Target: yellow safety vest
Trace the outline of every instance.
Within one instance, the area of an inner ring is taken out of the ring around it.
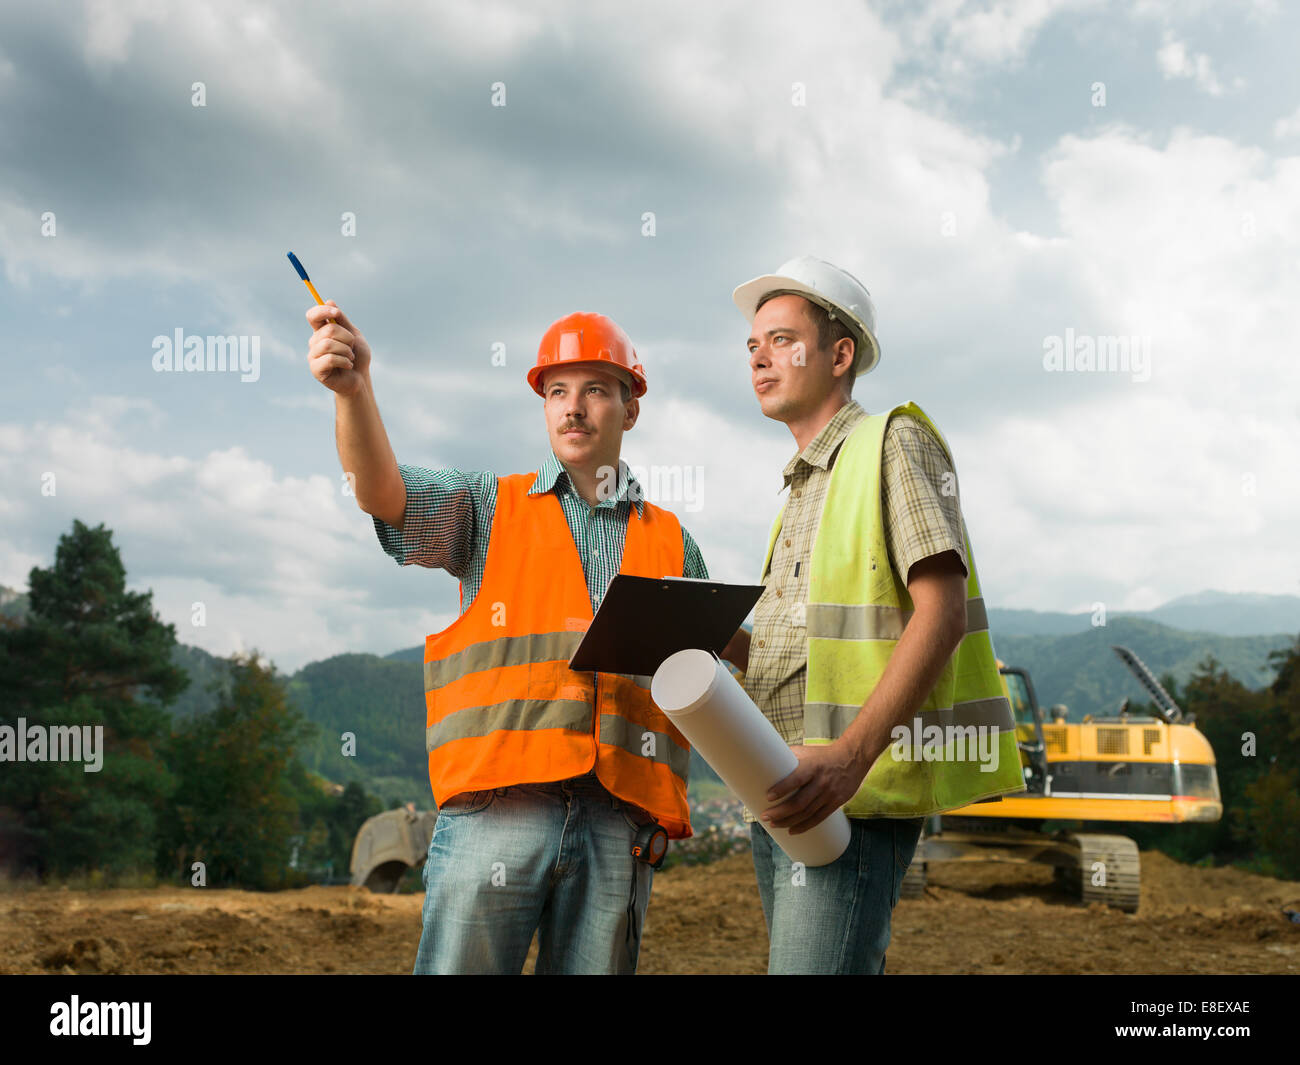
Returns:
[[[883,523],[880,476],[883,439],[891,415],[909,413],[931,428],[952,460],[944,437],[919,407],[909,402],[859,421],[844,441],[835,462],[811,552],[809,599],[806,610],[808,647],[804,723],[804,744],[829,744],[843,734],[877,684],[914,609],[906,587],[891,566]],[[855,796],[843,807],[848,816],[910,817],[928,815],[1025,788],[1011,707],[1001,685],[973,554],[963,520],[967,567],[967,632],[913,720],[894,730],[891,745],[876,759]],[[784,512],[784,505],[773,525],[762,575],[766,575]]]

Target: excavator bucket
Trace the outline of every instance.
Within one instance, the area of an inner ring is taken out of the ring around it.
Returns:
[[[375,815],[364,822],[354,841],[350,864],[352,885],[365,886],[375,892],[394,893],[407,870],[419,866],[425,861],[437,816],[437,811],[418,811],[404,806]]]

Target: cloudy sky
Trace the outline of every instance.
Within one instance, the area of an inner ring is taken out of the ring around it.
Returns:
[[[622,455],[631,465],[700,468],[699,498],[666,500],[694,535],[715,578],[754,580],[794,439],[756,406],[732,287],[801,253],[836,261],[865,281],[876,303],[882,363],[853,393],[872,412],[914,399],[941,425],[956,457],[961,499],[986,595],[995,607],[1144,609],[1198,589],[1297,593],[1300,276],[1300,12],[1279,4],[1043,0],[612,5],[561,3],[23,3],[1,0],[0,15],[0,306],[6,367],[0,398],[0,584],[22,589],[75,519],[112,528],[130,577],[184,640],[219,654],[256,647],[286,670],[335,653],[409,647],[456,616],[457,583],[443,572],[393,564],[344,486],[333,434],[333,399],[306,368],[308,296],[284,257],[292,249],[373,344],[375,395],[400,462],[506,473],[536,469],[549,451],[540,402],[523,379],[546,325],[572,310],[599,310],[624,325],[645,364],[650,388]],[[255,374],[157,371],[154,338],[244,336],[261,354]],[[1120,355],[1106,370],[1080,368],[1072,356],[1101,344]]]

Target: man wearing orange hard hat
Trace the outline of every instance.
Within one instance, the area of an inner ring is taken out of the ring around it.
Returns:
[[[345,470],[355,475],[357,503],[371,515],[382,547],[399,564],[443,568],[461,581],[460,617],[425,640],[426,742],[432,791],[439,810],[423,874],[426,893],[415,973],[520,973],[535,932],[539,935],[538,973],[634,973],[654,870],[632,852],[654,835],[683,839],[691,834],[686,792],[690,747],[650,698],[650,677],[573,671],[567,665],[614,575],[708,577],[699,549],[672,512],[649,503],[620,455],[623,433],[635,426],[647,379],[630,339],[612,319],[593,313],[572,313],[548,327],[526,380],[542,399],[551,452],[535,472],[504,476],[398,465],[380,419],[370,379],[370,346],[332,300],[306,313],[314,331],[308,351],[313,375],[336,394],[338,447]]]

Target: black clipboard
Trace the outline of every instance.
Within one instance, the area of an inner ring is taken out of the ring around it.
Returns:
[[[613,578],[593,620],[569,663],[571,669],[652,676],[666,658],[681,650],[695,647],[720,654],[764,592],[763,585],[740,585],[682,577],[651,578],[619,574]]]

